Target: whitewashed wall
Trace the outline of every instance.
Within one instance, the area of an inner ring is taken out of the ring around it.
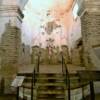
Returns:
[[[81,38],[82,37],[81,32],[81,22],[79,17],[78,16],[77,20],[74,21],[72,27],[72,31],[68,36],[68,44],[69,50],[70,50],[75,47],[77,40]]]

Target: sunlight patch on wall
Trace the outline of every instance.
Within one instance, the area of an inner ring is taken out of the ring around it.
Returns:
[[[76,19],[78,15],[78,13],[79,7],[77,3],[76,3],[73,9],[73,13],[74,19]]]

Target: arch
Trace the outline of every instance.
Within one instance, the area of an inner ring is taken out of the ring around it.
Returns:
[[[82,38],[79,38],[75,43],[75,48],[80,48],[78,47],[82,46],[83,43]]]

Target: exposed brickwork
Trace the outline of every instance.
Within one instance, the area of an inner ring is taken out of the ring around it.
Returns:
[[[4,34],[2,35],[1,42],[2,56],[1,54],[2,58],[1,56],[1,62],[2,66],[0,70],[0,77],[1,75],[4,79],[5,81],[5,92],[7,93],[11,92],[11,83],[15,76],[17,72],[18,66],[19,53],[21,44],[21,34],[20,29],[19,29],[16,27],[10,25],[10,23],[8,23],[7,25],[6,23],[6,28]]]
[[[21,29],[22,19],[24,16],[22,11],[25,5],[27,0],[0,0],[0,34],[2,34],[0,44],[1,42],[0,46],[1,56],[0,54],[1,58],[1,63],[2,65],[0,71],[0,76],[4,78],[5,82],[5,92],[9,93],[10,91],[11,93],[11,83],[15,76],[17,72],[17,70],[19,66],[18,66],[21,61],[19,58],[20,58],[22,51],[21,52],[22,47],[20,46],[22,46],[21,41]]]
[[[10,22],[9,24],[6,24],[6,29],[3,35],[2,34],[2,38],[1,43],[3,52],[2,57],[2,64],[4,65],[8,64],[6,65],[11,64],[17,64],[18,62],[19,55],[19,51],[21,44],[21,34],[20,29],[19,29],[16,27],[10,26]]]
[[[90,0],[92,1],[87,0],[85,3],[85,7],[86,11],[82,17],[81,16],[82,31],[83,40],[84,50],[84,58],[85,64],[86,66],[90,66],[94,64],[91,63],[90,54],[90,49],[95,46],[100,46],[100,10],[99,12],[100,6],[100,1],[98,0]]]

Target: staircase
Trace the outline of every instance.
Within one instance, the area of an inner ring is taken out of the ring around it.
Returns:
[[[90,93],[91,99],[94,96],[93,85],[89,82],[94,83],[90,80],[96,81],[100,81],[100,71],[88,71],[86,70],[82,71],[75,70],[76,72],[75,74],[72,70],[70,74],[67,66],[63,57],[62,58],[62,66],[56,65],[57,66],[50,65],[52,66],[40,66],[39,61],[39,59],[36,67],[34,67],[34,71],[31,73],[18,73],[17,76],[25,76],[25,77],[24,81],[20,87],[16,87],[21,90],[17,90],[17,100],[20,100],[19,97],[23,98],[23,100],[72,100],[83,100],[85,96],[84,95],[84,91],[86,88],[84,89],[82,88],[88,85],[90,85]],[[78,90],[82,95],[81,95],[76,98],[77,94],[75,93],[77,93],[76,89],[80,89],[79,88],[82,90]],[[74,90],[76,90],[73,92],[76,94],[72,95],[71,92]],[[95,100],[94,98],[90,100]],[[94,76],[95,74],[95,77],[91,77]],[[75,97],[74,99],[72,98]],[[88,100],[87,98],[86,100]]]
[[[41,73],[37,75],[36,88],[37,86],[37,93],[36,100],[65,100],[65,86],[63,74],[59,73]]]
[[[18,75],[23,76],[25,76],[26,77],[23,84],[22,89],[20,89],[20,95],[21,93],[20,97],[24,98],[26,100],[68,100],[68,84],[66,84],[65,76],[61,73],[36,73],[35,76],[35,85],[33,87],[33,99],[31,99],[32,87],[31,81],[32,83],[32,76],[31,78],[32,74],[31,73],[25,74],[27,73],[23,74],[24,73]],[[78,79],[77,75],[73,74],[70,74],[70,82],[71,80],[70,89],[72,90],[80,87],[80,85],[78,83]],[[34,85],[34,82],[33,83]]]
[[[33,100],[65,100],[66,97],[65,92],[66,87],[64,75],[61,73],[36,73],[35,76],[35,85],[33,81],[33,83],[34,87],[33,85]],[[32,76],[31,78],[32,74],[30,73],[19,73],[18,76],[24,76],[26,77],[23,83],[22,87],[20,87],[20,97],[25,99],[26,100],[32,100],[31,97],[32,93],[31,95],[32,91],[32,86],[31,81],[32,83]]]
[[[33,72],[31,73],[27,73],[29,74],[25,73],[19,74],[19,76],[25,76],[25,79],[22,86],[22,90],[20,90],[22,94],[22,98],[26,100],[71,100],[72,96],[71,98],[71,91],[75,89],[79,88],[82,86],[79,83],[79,76],[75,73],[69,74],[68,70],[66,66],[66,64],[62,56],[62,66],[60,65],[54,65],[56,66],[50,65],[52,66],[47,65],[39,66],[39,60],[37,66],[35,67]],[[79,100],[82,98],[80,96],[80,99],[76,99]]]

